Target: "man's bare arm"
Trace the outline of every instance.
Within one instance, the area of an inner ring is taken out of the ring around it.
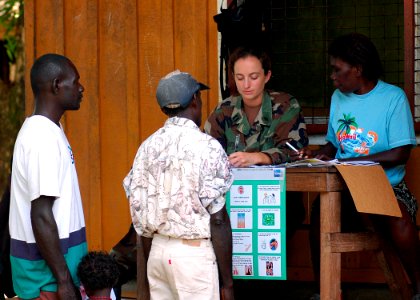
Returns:
[[[55,199],[54,197],[41,196],[31,202],[31,222],[37,246],[42,256],[51,270],[54,276],[57,281],[58,287],[57,293],[60,300],[80,300],[81,296],[79,288],[75,286],[72,280],[71,275],[61,250],[59,236],[57,227],[52,210]]]
[[[150,295],[149,284],[147,276],[147,263],[149,256],[152,242],[151,238],[142,237],[138,237],[137,257],[138,259],[138,272],[137,276],[138,276],[137,282],[138,286],[140,300],[150,300]]]
[[[232,231],[229,217],[226,210],[225,205],[221,210],[216,213],[211,215],[210,223],[212,242],[218,265],[221,278],[222,288],[222,296],[224,300],[234,300],[232,269]]]

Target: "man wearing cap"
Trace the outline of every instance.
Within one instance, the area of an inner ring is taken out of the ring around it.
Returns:
[[[156,96],[161,109],[169,118],[163,126],[142,143],[136,155],[132,168],[123,183],[130,205],[131,214],[134,227],[140,236],[144,256],[140,255],[139,288],[143,298],[160,299],[220,299],[219,284],[219,275],[224,300],[233,300],[232,257],[232,235],[229,218],[226,211],[224,196],[231,186],[233,179],[227,156],[218,141],[201,131],[199,127],[201,122],[201,90],[209,88],[203,84],[198,82],[189,74],[177,70],[162,78],[158,85]],[[147,263],[147,267],[143,267],[142,260]]]

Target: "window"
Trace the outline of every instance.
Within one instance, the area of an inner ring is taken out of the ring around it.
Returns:
[[[408,50],[406,54],[406,63],[407,73],[406,77],[407,94],[410,94],[409,97],[414,98],[413,103],[416,130],[420,131],[420,120],[420,0],[415,0],[413,5],[411,1],[406,0],[406,24],[409,26],[405,26],[411,30],[406,30],[406,47],[409,49],[415,49],[412,51]],[[414,19],[414,25],[412,22]]]
[[[272,0],[266,2],[264,14],[268,24],[273,64],[273,75],[268,88],[285,91],[295,96],[302,105],[309,133],[321,133],[326,132],[329,110],[330,98],[334,89],[330,77],[330,71],[329,60],[327,52],[329,43],[337,36],[351,32],[358,32],[369,36],[376,46],[382,60],[385,72],[383,78],[386,81],[404,88],[404,0],[343,0],[339,1],[317,0]],[[420,120],[420,80],[418,88],[418,116]],[[416,77],[420,79],[420,69]],[[416,62],[420,65],[420,56]],[[415,1],[420,5],[420,0]]]
[[[381,57],[385,73],[383,79],[404,89],[410,102],[415,122],[416,131],[420,132],[420,0],[342,0],[338,1],[330,0],[245,0],[247,4],[254,6],[253,11],[257,15],[262,13],[262,20],[266,29],[264,36],[265,44],[269,47],[273,61],[273,75],[267,87],[272,89],[285,91],[295,96],[302,105],[307,123],[309,133],[325,133],[327,128],[330,100],[333,90],[332,82],[329,77],[330,73],[329,60],[327,53],[328,45],[336,36],[351,32],[360,32],[370,37],[375,44]],[[240,6],[244,0],[236,0]],[[230,4],[233,0],[228,0],[226,4]]]

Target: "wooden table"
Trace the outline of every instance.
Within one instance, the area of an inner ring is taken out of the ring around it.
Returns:
[[[313,192],[320,192],[320,230],[321,236],[320,243],[321,247],[320,268],[320,285],[321,299],[326,300],[336,300],[341,299],[341,252],[333,252],[333,248],[332,241],[340,237],[341,225],[341,192],[345,187],[345,183],[337,170],[333,167],[311,168],[300,168],[286,168],[286,187],[287,191]]]
[[[379,265],[384,273],[385,279],[395,299],[411,299],[411,290],[406,280],[404,270],[395,251],[387,240],[382,238],[375,232],[341,233],[341,191],[347,187],[339,172],[335,167],[312,168],[299,168],[286,168],[286,191],[320,192],[320,294],[322,300],[337,300],[341,299],[341,253],[371,250],[375,251],[377,255]]]

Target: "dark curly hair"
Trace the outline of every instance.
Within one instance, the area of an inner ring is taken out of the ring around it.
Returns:
[[[117,263],[115,261],[110,255],[105,252],[101,251],[91,251],[86,255],[84,256],[78,266],[77,274],[84,287],[87,292],[92,291],[100,290],[106,288],[112,288],[116,284],[120,274]]]
[[[352,66],[362,68],[362,76],[369,80],[377,80],[383,74],[383,69],[377,49],[370,39],[365,35],[358,33],[351,33],[337,37],[330,45],[328,52],[331,57],[338,58],[346,62]]]

